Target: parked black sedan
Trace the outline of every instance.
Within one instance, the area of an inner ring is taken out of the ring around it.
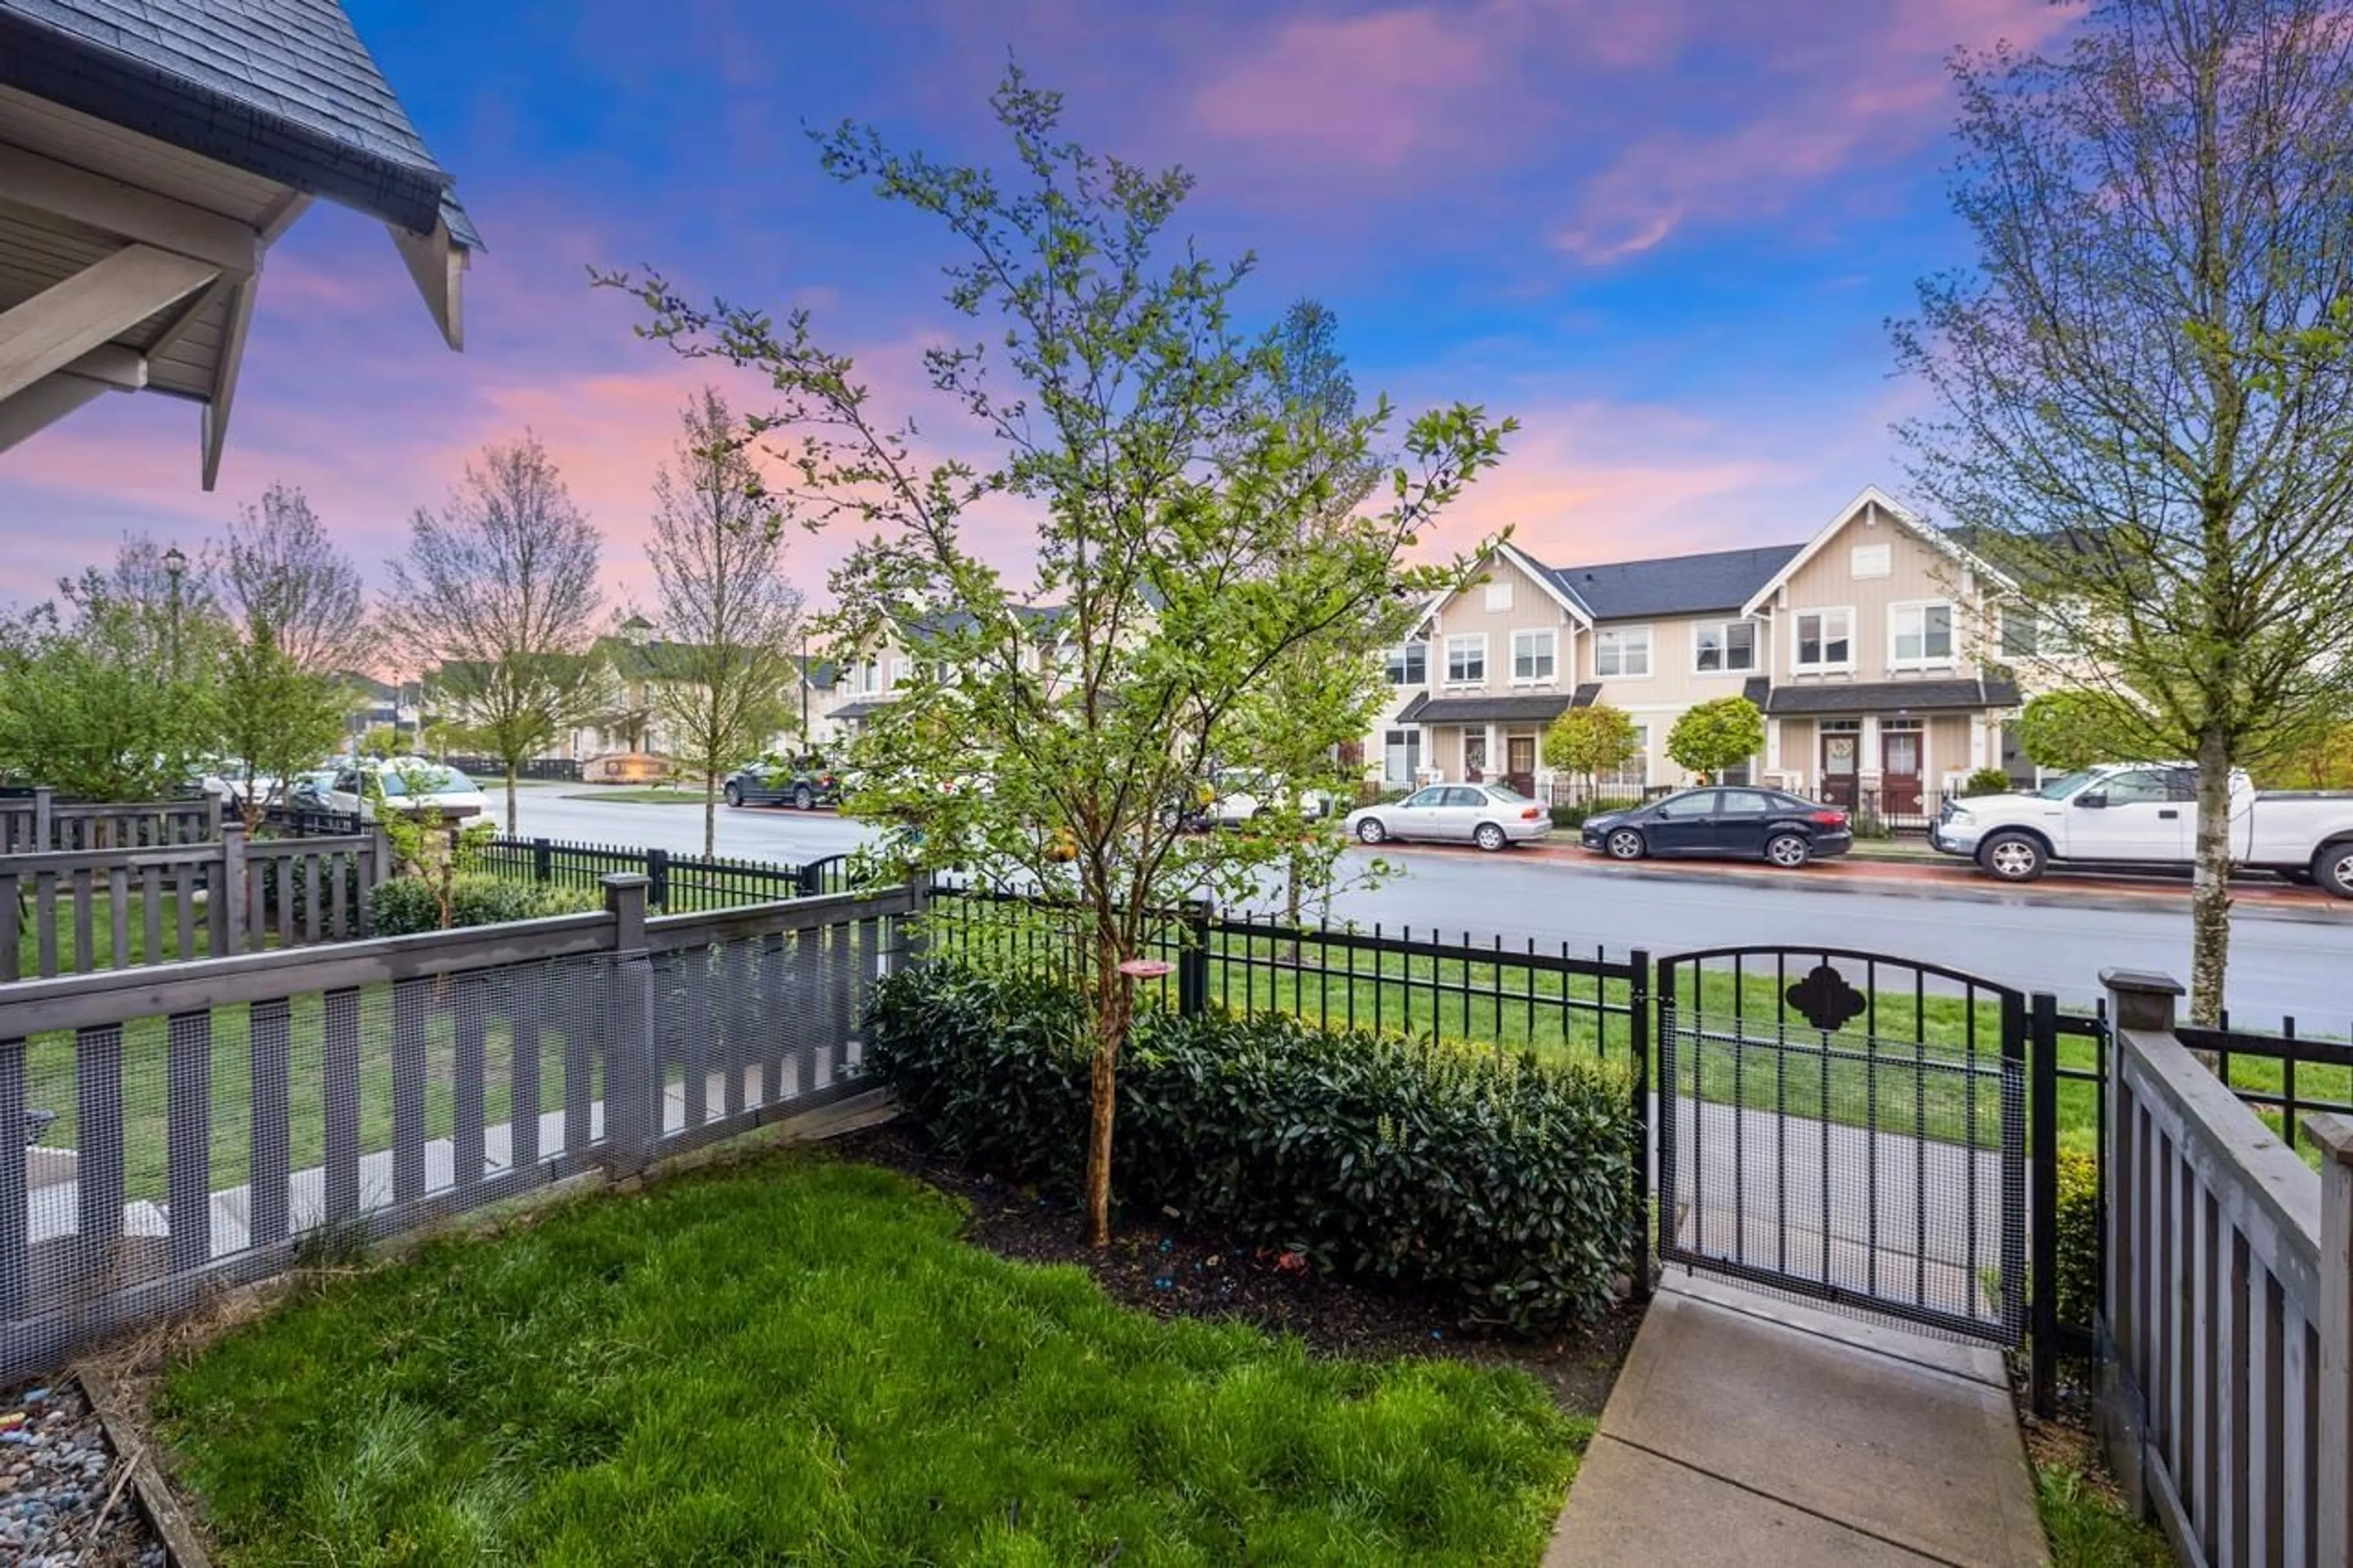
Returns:
[[[726,780],[723,795],[729,806],[780,805],[789,804],[802,810],[838,804],[843,787],[839,774],[831,768],[816,762],[795,763],[762,761],[746,764]]]
[[[1623,861],[1653,857],[1704,857],[1762,859],[1784,869],[1795,869],[1812,858],[1844,854],[1853,846],[1852,826],[1846,812],[1774,790],[1752,787],[1706,787],[1680,792],[1634,808],[1596,816],[1582,825],[1583,846]]]

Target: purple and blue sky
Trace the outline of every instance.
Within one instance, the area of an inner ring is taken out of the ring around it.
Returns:
[[[1539,557],[1607,559],[1803,538],[1866,481],[1902,489],[1890,426],[1919,395],[1892,376],[1883,321],[1907,309],[1915,277],[1969,258],[1941,184],[1955,102],[1943,63],[1954,46],[2048,42],[2073,15],[2039,0],[1492,0],[1384,8],[1269,0],[1145,6],[1120,0],[346,0],[355,21],[487,237],[468,284],[466,353],[445,351],[380,227],[320,206],[271,255],[218,490],[200,491],[195,409],[160,397],[109,397],[0,458],[0,600],[36,596],[133,529],[193,544],[276,480],[303,486],[341,541],[370,569],[401,546],[412,509],[437,502],[482,443],[534,428],[605,534],[615,594],[649,598],[641,549],[653,479],[686,394],[710,373],[632,338],[633,302],[586,288],[584,268],[657,263],[692,293],[812,309],[828,341],[853,351],[880,398],[908,406],[922,346],[951,323],[938,284],[954,243],[934,225],[821,176],[800,127],[855,117],[944,156],[999,158],[985,100],[1008,52],[1069,100],[1069,128],[1088,144],[1151,163],[1183,163],[1200,182],[1181,223],[1214,254],[1259,253],[1246,305],[1269,321],[1303,293],[1335,308],[1357,384],[1412,409],[1459,397],[1523,421],[1508,458],[1453,514],[1438,543],[1459,548],[1506,521]],[[798,543],[796,572],[813,592],[845,539]]]

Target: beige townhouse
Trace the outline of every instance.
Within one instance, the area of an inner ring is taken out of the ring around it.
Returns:
[[[1873,487],[1802,542],[1589,566],[1549,567],[1508,543],[1493,552],[1476,580],[1436,605],[1413,638],[1389,655],[1391,682],[1401,697],[1372,742],[1384,785],[1399,788],[1426,779],[1502,779],[1533,795],[1568,788],[1542,764],[1541,734],[1568,707],[1607,702],[1630,713],[1643,739],[1642,752],[1605,789],[1629,792],[1687,782],[1664,750],[1673,721],[1699,701],[1745,695],[1767,716],[1765,749],[1740,772],[1747,778],[1889,816],[1918,815],[1977,769],[1996,765],[2028,777],[2007,734],[2021,698],[2010,673],[1996,660],[2006,584],[1997,573]]]

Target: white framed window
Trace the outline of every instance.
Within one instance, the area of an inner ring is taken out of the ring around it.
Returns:
[[[1851,577],[1855,580],[1881,579],[1892,575],[1892,545],[1885,542],[1854,545],[1851,552]]]
[[[1595,633],[1594,654],[1596,677],[1607,679],[1648,677],[1651,672],[1651,626],[1601,627]]]
[[[1388,650],[1388,680],[1391,686],[1422,686],[1427,684],[1428,642],[1416,637]]]
[[[1952,605],[1941,601],[1891,605],[1889,612],[1890,642],[1889,654],[1891,667],[1901,668],[1951,663],[1954,657],[1954,614]]]
[[[1508,580],[1491,580],[1484,584],[1484,607],[1489,612],[1508,613],[1514,606],[1513,584]]]
[[[861,692],[871,696],[881,689],[881,667],[879,660],[870,659],[863,663],[860,670]]]
[[[1512,680],[1517,684],[1547,683],[1555,679],[1556,668],[1556,632],[1552,629],[1515,630],[1512,635],[1513,664]]]
[[[889,686],[892,689],[902,688],[908,683],[910,661],[902,657],[891,659]]]
[[[1756,621],[1736,621],[1697,624],[1694,627],[1694,671],[1701,673],[1727,673],[1754,671],[1758,668],[1759,629]]]
[[[1485,659],[1487,640],[1484,634],[1459,634],[1448,637],[1446,646],[1446,683],[1450,685],[1483,684],[1486,679]]]
[[[1792,616],[1792,668],[1803,671],[1839,670],[1852,668],[1852,610],[1849,608],[1801,612]]]
[[[1076,676],[1080,667],[1081,651],[1077,645],[1068,642],[1056,644],[1052,653],[1052,667],[1056,677],[1066,679]]]
[[[1414,728],[1387,729],[1383,734],[1383,783],[1392,787],[1411,787],[1418,776],[1420,766],[1420,731]]]

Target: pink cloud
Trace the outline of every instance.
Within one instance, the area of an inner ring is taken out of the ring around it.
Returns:
[[[2073,14],[2045,0],[1928,0],[1879,10],[1852,22],[1823,17],[1835,32],[1799,35],[1764,51],[1758,80],[1728,122],[1708,130],[1671,123],[1635,138],[1583,184],[1556,243],[1588,265],[1604,265],[1653,247],[1687,224],[1774,216],[1821,191],[1841,174],[1899,161],[1945,131],[1953,109],[1945,63],[1956,47],[1985,47],[2002,39],[2028,48],[2046,43],[2072,22]]]
[[[1394,165],[1430,143],[1451,121],[1453,98],[1487,79],[1491,65],[1488,48],[1472,29],[1430,8],[1415,7],[1355,17],[1303,19],[1283,24],[1268,47],[1248,53],[1233,69],[1207,82],[1194,100],[1195,111],[1205,126],[1222,137],[1273,142],[1373,165]]]

